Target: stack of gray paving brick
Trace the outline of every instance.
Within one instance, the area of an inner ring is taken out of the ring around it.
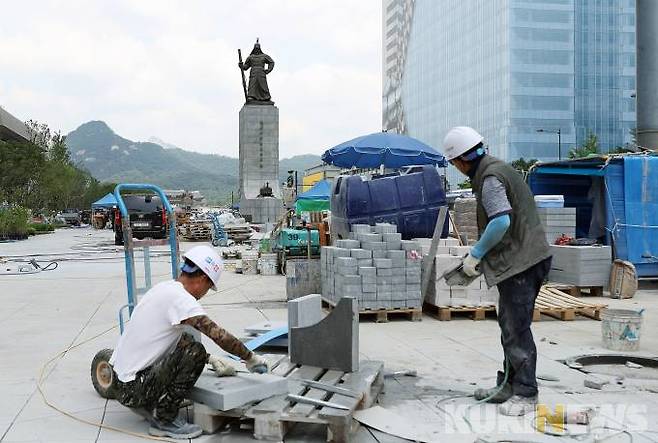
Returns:
[[[424,301],[435,306],[489,306],[496,305],[498,298],[498,292],[496,287],[488,288],[483,275],[467,286],[448,286],[442,277],[445,273],[458,265],[466,254],[470,253],[470,246],[459,246],[458,239],[441,239],[434,260],[434,265],[430,279],[430,284]],[[424,259],[430,259],[425,252]]]
[[[338,240],[335,246],[323,247],[321,251],[321,266],[322,296],[335,305],[342,296],[356,297],[361,310],[370,309],[420,308],[422,303],[420,286],[422,257],[419,244],[415,241],[403,241],[394,224],[379,223],[374,226],[359,224],[352,225],[350,239]]]
[[[547,242],[550,244],[554,244],[556,239],[563,235],[563,234],[575,238],[576,224],[576,208],[537,208],[539,217],[544,228],[546,235]]]
[[[475,198],[456,198],[454,205],[454,211],[455,223],[459,232],[459,234],[465,236],[469,245],[474,243],[479,239],[477,223],[477,203]]]
[[[553,255],[550,272],[548,277],[550,281],[569,284],[586,287],[591,286],[607,287],[609,280],[611,268],[611,246],[561,246],[551,245],[551,252]]]

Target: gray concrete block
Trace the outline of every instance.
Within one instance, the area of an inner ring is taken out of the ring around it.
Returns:
[[[362,292],[367,293],[376,293],[377,289],[377,287],[376,283],[363,283],[362,286]]]
[[[358,264],[357,259],[350,257],[336,257],[335,262],[338,266],[349,267],[357,266]]]
[[[402,263],[402,266],[405,266],[406,256],[406,251],[402,250],[388,250],[387,253],[387,257],[397,262]]]
[[[419,251],[421,250],[419,242],[414,240],[402,240],[401,243],[401,249],[406,251],[410,251],[414,250]]]
[[[320,294],[311,294],[292,300],[288,301],[288,326],[289,332],[291,327],[304,327],[318,322],[323,318],[322,309],[322,303]]]
[[[392,260],[387,258],[379,258],[377,259],[373,259],[373,263],[376,268],[381,269],[388,269],[392,268]]]
[[[358,248],[354,249],[350,249],[350,257],[358,259],[371,259],[372,257],[372,251]]]
[[[359,268],[360,267],[369,267],[373,266],[373,264],[372,259],[357,259]]]
[[[364,242],[381,242],[382,238],[381,234],[371,233],[360,233],[358,234],[357,235],[357,239],[363,243]]]
[[[377,284],[380,285],[392,285],[392,281],[393,281],[391,276],[382,275],[378,275],[377,278]]]
[[[359,267],[358,271],[359,275],[364,276],[376,276],[376,269],[378,268],[372,267]]]
[[[356,233],[370,233],[372,232],[372,228],[370,225],[366,224],[354,224],[352,225],[351,226],[351,232]]]
[[[400,241],[392,240],[394,241],[389,241],[385,242],[386,244],[386,249],[389,250],[400,250],[401,246],[401,242]]]
[[[380,250],[385,251],[387,248],[387,244],[384,242],[376,242],[362,241],[360,246],[364,249],[374,251]]]
[[[360,248],[360,243],[358,240],[342,239],[336,241],[336,246],[340,248],[351,249],[355,249]]]
[[[406,300],[406,307],[411,308],[419,308],[423,305],[422,304],[420,297],[418,299]]]
[[[403,267],[393,267],[392,270],[392,276],[404,279],[406,276],[406,269]]]
[[[356,266],[337,266],[335,274],[342,276],[354,275],[358,275],[358,266],[354,265]]]
[[[341,278],[341,283],[345,284],[354,285],[361,285],[362,281],[362,277],[359,275],[346,275]]]
[[[244,405],[248,403],[283,394],[288,393],[288,382],[286,378],[271,374],[257,374],[239,373],[235,376],[229,377],[217,377],[212,371],[204,371],[199,378],[189,393],[189,398],[195,402],[202,403],[210,408],[218,410],[225,411]]]
[[[321,368],[334,369],[349,372],[357,371],[359,362],[359,324],[358,303],[355,298],[343,297],[329,315],[318,323],[304,328],[292,328],[290,334],[290,359],[292,363],[315,366]]]
[[[373,257],[373,259],[378,258],[387,258],[387,250],[374,250],[372,251]]]
[[[391,277],[392,275],[392,268],[377,268],[377,276],[384,276]]]
[[[291,300],[303,296],[321,292],[320,282],[322,281],[321,272],[321,261],[313,259],[309,260],[305,259],[288,259],[286,266],[286,292],[287,300]]]
[[[402,240],[401,234],[396,232],[394,233],[382,233],[382,241],[386,242],[390,242],[393,241],[398,242]]]
[[[362,276],[362,284],[376,284],[377,280],[377,276]]]
[[[392,224],[386,223],[376,223],[374,227],[373,226],[373,231],[380,234],[389,233],[397,233],[397,226]]]

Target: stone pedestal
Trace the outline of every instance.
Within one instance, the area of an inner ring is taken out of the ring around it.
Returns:
[[[271,105],[244,105],[239,114],[239,178],[240,210],[241,214],[255,223],[277,222],[283,210],[279,180],[279,120],[278,107]],[[259,195],[261,190],[267,183],[272,190],[273,197],[263,197]]]

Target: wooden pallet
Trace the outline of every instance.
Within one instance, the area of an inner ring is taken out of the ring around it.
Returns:
[[[494,305],[488,306],[438,306],[425,302],[423,305],[423,310],[430,315],[442,321],[450,321],[453,314],[462,316],[466,315],[470,317],[474,320],[484,320],[487,313],[495,313],[496,309]]]
[[[389,316],[394,317],[403,317],[411,321],[422,321],[422,308],[387,308],[373,309],[367,308],[365,309],[360,309],[359,314],[360,320],[374,317],[376,323],[385,323],[389,322]],[[331,311],[335,307],[335,303],[322,297],[323,306]]]
[[[597,304],[587,303],[575,297],[553,287],[549,286],[543,286],[536,300],[533,315],[533,321],[539,321],[541,318],[541,314],[547,315],[565,321],[571,321],[575,319],[576,315],[582,316],[598,320],[600,320],[600,316],[601,310],[606,308],[607,304]]]
[[[351,373],[308,366],[300,366],[290,363],[288,357],[284,357],[275,366],[271,373],[288,378],[289,393],[312,399],[326,401],[346,406],[349,410],[343,410],[292,402],[286,399],[286,395],[276,396],[229,411],[216,411],[217,416],[239,418],[243,420],[253,420],[255,438],[260,440],[283,441],[286,434],[293,426],[303,423],[325,426],[327,433],[327,441],[340,442],[348,442],[352,434],[359,427],[353,416],[354,411],[372,406],[383,389],[384,383],[383,363],[378,361],[361,361],[359,371]],[[301,380],[311,380],[353,391],[355,397],[338,394],[321,389],[312,389],[303,384]]]

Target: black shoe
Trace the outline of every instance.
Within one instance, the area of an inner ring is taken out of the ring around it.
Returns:
[[[475,390],[474,394],[474,398],[479,401],[481,401],[490,398],[486,401],[489,403],[501,403],[505,402],[513,396],[512,386],[508,383],[502,387],[499,385],[489,389],[479,388]]]
[[[178,418],[177,418],[172,422],[164,422],[155,418],[151,422],[151,426],[149,429],[149,434],[153,436],[162,437],[167,437],[177,439],[188,439],[195,438],[202,434],[202,428],[198,425],[187,422]]]

